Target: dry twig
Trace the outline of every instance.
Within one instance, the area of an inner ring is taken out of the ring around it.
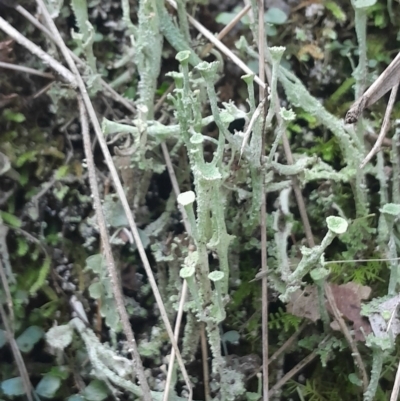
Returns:
[[[0,316],[4,326],[6,334],[7,339],[10,345],[13,356],[18,368],[23,385],[25,393],[29,401],[33,401],[32,392],[32,386],[30,382],[29,375],[25,364],[20,351],[16,342],[13,331],[8,322],[8,318],[1,302],[0,303]],[[0,270],[3,271],[3,267],[0,260]],[[2,281],[3,287],[5,283]]]
[[[399,362],[397,370],[394,384],[390,399],[390,401],[397,401],[399,396],[400,382],[400,362]]]
[[[295,175],[292,179],[292,183],[300,215],[303,225],[307,242],[310,248],[314,247],[315,243],[314,238],[309,220],[307,213],[305,203],[300,186],[299,181]],[[282,136],[282,143],[286,159],[287,159],[287,164],[291,165],[294,164],[293,154],[292,154],[289,141],[285,132]],[[281,120],[282,118],[279,113],[280,103],[279,98],[275,106],[275,115],[279,124],[281,124]],[[267,63],[265,66],[265,72],[267,79],[268,83],[271,83],[271,71]],[[266,58],[267,60],[271,60],[268,47],[263,37],[264,49],[267,57]],[[250,18],[252,18],[252,12],[249,13]],[[259,43],[257,47],[260,47]],[[257,37],[257,41],[259,40]]]
[[[362,379],[364,393],[367,389],[368,385],[368,376],[365,368],[364,363],[359,352],[355,341],[352,337],[348,328],[343,318],[341,313],[337,307],[330,285],[327,282],[325,285],[325,292],[327,300],[332,310],[333,314],[339,325],[351,349],[355,364],[359,371]]]
[[[73,88],[77,88],[77,83],[75,78],[73,74],[66,68],[38,46],[21,34],[14,28],[5,20],[0,16],[0,29],[2,30],[11,37],[18,43],[29,50],[33,54],[39,57],[44,63],[48,65],[56,72],[68,82]]]
[[[137,228],[136,224],[123,188],[100,126],[97,116],[87,92],[82,78],[61,36],[43,3],[43,0],[37,0],[44,12],[46,22],[55,36],[56,42],[60,49],[69,66],[76,76],[79,88],[89,116],[108,168],[115,188],[120,199],[124,210],[141,259],[158,306],[160,311],[160,314],[165,325],[171,342],[175,350],[179,364],[187,386],[189,390],[189,400],[192,400],[192,386],[174,337],[170,323],[150,265]],[[128,327],[123,323],[124,329],[132,331],[128,321]]]
[[[386,135],[390,125],[390,118],[396,98],[399,84],[396,84],[392,89],[388,104],[385,113],[381,129],[375,144],[368,154],[362,162],[360,166],[361,169],[365,167],[368,162],[372,159],[372,157],[380,151],[383,141]]]
[[[254,74],[252,70],[239,58],[228,48],[219,40],[207,29],[201,24],[191,16],[187,14],[190,23],[204,36],[212,43],[213,43],[215,47],[228,57],[240,68],[247,74]],[[254,77],[255,81],[261,86],[265,85],[258,75]],[[167,0],[169,4],[171,4],[176,10],[177,6],[175,0]]]
[[[177,198],[180,193],[180,191],[167,146],[164,141],[161,145],[163,154],[166,164],[169,175],[176,198]],[[181,295],[178,312],[175,324],[174,332],[175,340],[178,340],[179,333],[183,312],[184,303],[187,295],[187,283],[185,279],[182,286]],[[167,401],[170,393],[169,389],[172,378],[175,356],[175,351],[172,347],[168,369],[167,376],[163,398],[163,401]],[[179,203],[178,206],[181,212],[184,225],[185,229],[188,234],[191,232],[189,223],[186,211]]]
[[[136,108],[130,100],[125,98],[119,94],[107,83],[101,78],[99,78],[101,84],[105,91],[112,99],[121,104],[133,113],[136,113]],[[41,31],[54,43],[55,39],[49,30],[43,25],[25,9],[21,5],[16,6],[16,10]],[[68,49],[69,53],[75,62],[76,62],[81,66],[86,66],[85,62],[83,61],[71,51]]]
[[[93,153],[92,154],[89,130],[89,125],[87,117],[87,113],[83,102],[81,96],[78,96],[78,101],[80,116],[81,128],[84,144],[85,157],[86,157],[89,176],[89,180],[93,201],[93,205],[95,210],[104,252],[110,277],[110,280],[116,303],[118,312],[120,316],[124,331],[129,343],[129,348],[132,354],[135,370],[143,392],[143,396],[145,400],[151,401],[152,399],[141,360],[133,333],[129,321],[129,317],[126,310],[121,289],[119,283],[114,260],[108,234],[106,221],[104,215],[97,182]]]
[[[263,401],[269,401],[269,368],[268,364],[269,350],[268,327],[268,284],[267,245],[266,206],[265,169],[265,134],[266,112],[264,105],[265,99],[265,54],[264,39],[265,35],[264,26],[264,0],[257,0],[258,10],[258,32],[259,66],[259,75],[262,82],[259,92],[259,101],[263,106],[261,111],[263,118],[261,149],[260,159],[261,169],[261,205],[260,218],[261,240],[261,269],[265,274],[262,279],[262,291],[261,295],[262,301],[262,345],[263,367]]]
[[[35,75],[50,79],[55,79],[54,75],[49,73],[44,72],[31,68],[14,64],[0,61],[0,68],[8,69],[25,73],[33,75]]]
[[[315,350],[312,352],[282,377],[269,391],[269,396],[273,395],[288,381],[299,372],[308,364],[317,357],[317,350]],[[327,340],[328,336],[322,341],[321,345]]]
[[[240,20],[244,16],[249,12],[251,8],[251,4],[247,4],[224,28],[220,32],[216,37],[218,40],[222,40],[233,28]],[[202,58],[206,56],[211,50],[214,46],[213,42],[205,46],[201,53],[200,57]]]
[[[270,364],[274,361],[284,352],[289,349],[294,342],[308,324],[308,322],[304,322],[298,329],[295,333],[293,333],[291,337],[285,341],[285,342],[269,359],[268,363]]]

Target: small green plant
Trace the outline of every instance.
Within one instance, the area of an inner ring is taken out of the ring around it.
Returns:
[[[285,311],[280,307],[277,312],[269,314],[269,329],[282,330],[287,333],[291,331],[297,331],[302,321],[302,319],[289,313]]]

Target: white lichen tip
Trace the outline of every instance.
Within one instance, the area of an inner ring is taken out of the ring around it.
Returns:
[[[191,52],[189,50],[186,50],[178,52],[175,58],[181,63],[185,62],[189,60],[190,54]]]
[[[280,61],[286,49],[286,47],[280,46],[274,46],[269,49],[271,54],[272,59],[275,61]]]
[[[202,74],[205,74],[216,73],[218,67],[219,61],[209,62],[204,61],[197,64],[195,68]]]
[[[167,76],[171,77],[176,80],[178,79],[179,80],[183,80],[184,76],[183,73],[175,71],[169,71],[171,72],[167,72],[166,75]]]
[[[241,77],[242,80],[249,84],[250,82],[251,84],[254,80],[255,75],[254,73],[253,73],[246,74],[242,76]]]
[[[138,111],[139,111],[144,114],[147,114],[149,110],[147,106],[145,105],[137,105],[137,107]]]
[[[62,350],[69,346],[72,341],[73,331],[69,324],[53,327],[46,333],[46,340],[48,344],[52,347],[56,349]]]
[[[328,216],[326,220],[329,230],[338,235],[342,234],[346,232],[348,227],[348,224],[346,220],[340,217],[334,216]]]
[[[400,215],[400,206],[399,204],[389,203],[387,204],[385,204],[380,210],[382,213],[394,216],[396,216]]]
[[[222,110],[220,113],[220,115],[221,119],[224,124],[228,125],[235,120],[235,117],[230,113],[226,110]]]
[[[377,0],[355,0],[354,3],[354,7],[358,9],[367,8],[372,6],[376,4]]]
[[[216,282],[221,281],[224,277],[224,273],[220,271],[212,271],[214,272],[209,273],[208,277],[211,281]]]
[[[195,68],[200,71],[208,70],[210,68],[211,64],[211,63],[204,61],[197,64]]]
[[[187,279],[193,276],[195,272],[195,270],[194,266],[186,266],[182,268],[181,267],[180,273],[180,277],[183,279]]]
[[[190,142],[194,145],[198,145],[204,142],[204,138],[202,134],[198,133],[194,133],[190,138]]]
[[[320,281],[324,279],[329,275],[330,271],[322,267],[314,269],[310,273],[311,277],[315,282]]]
[[[191,204],[194,203],[195,199],[195,193],[192,191],[189,191],[179,194],[177,199],[178,203],[182,205],[182,206],[186,206]]]
[[[282,107],[280,110],[280,114],[283,120],[287,122],[289,122],[295,120],[296,116],[295,112],[292,111],[292,109],[287,110],[286,108]]]

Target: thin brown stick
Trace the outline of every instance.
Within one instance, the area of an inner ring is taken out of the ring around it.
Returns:
[[[144,399],[150,401],[152,398],[134,336],[129,321],[129,317],[126,310],[115,266],[114,258],[112,252],[108,233],[97,183],[96,173],[89,132],[89,126],[86,109],[82,99],[78,94],[78,102],[80,115],[81,129],[83,138],[85,155],[86,158],[91,192],[93,199],[93,206],[95,211],[103,248],[107,264],[111,285],[117,308],[124,329],[124,333],[128,339],[130,352],[131,351],[136,373],[142,390]]]
[[[251,6],[248,5],[243,8],[225,28],[217,35],[217,39],[220,40],[232,29],[245,14],[250,10]],[[175,87],[175,83],[172,83],[157,102],[154,108],[155,113],[159,111],[166,98],[168,94],[172,92]],[[201,58],[205,57],[210,51],[214,47],[214,43],[208,43],[202,51],[200,55]]]
[[[396,373],[395,381],[393,387],[393,389],[391,394],[390,401],[397,401],[399,396],[400,382],[400,363],[399,361],[398,367]]]
[[[374,145],[378,138],[378,134],[372,132],[368,132],[364,134],[366,139],[370,144]],[[384,137],[382,142],[382,146],[389,147],[393,146],[392,145],[392,140],[393,139]]]
[[[157,102],[154,108],[154,113],[157,113],[161,108],[168,95],[169,94],[173,91],[175,87],[175,83],[171,83],[171,84],[163,94]]]
[[[101,78],[99,78],[101,84],[105,91],[112,99],[121,104],[133,113],[136,113],[136,108],[132,101],[123,97],[119,94],[107,83]],[[43,25],[33,16],[25,9],[19,5],[15,9],[51,40],[55,43],[55,38],[47,28]],[[76,62],[81,66],[86,66],[85,62],[81,60],[78,56],[68,49],[68,51],[72,58]]]
[[[50,82],[35,93],[32,95],[32,99],[36,99],[41,96],[45,93],[52,87],[54,82]]]
[[[301,191],[300,184],[298,178],[294,176],[292,179],[292,183],[295,196],[303,226],[307,242],[310,248],[315,247],[315,242],[307,212],[303,195]],[[282,136],[282,142],[285,154],[288,164],[294,164],[293,156],[291,151],[289,141],[285,132]]]
[[[343,318],[341,313],[337,307],[336,302],[331,289],[329,283],[325,283],[325,292],[327,300],[332,310],[333,314],[339,325],[349,345],[352,352],[352,357],[354,358],[354,362],[360,373],[362,380],[364,393],[367,389],[369,379],[365,368],[364,363],[358,350],[356,343],[352,337],[348,328]]]
[[[207,338],[205,330],[205,323],[201,321],[200,326],[200,336],[202,356],[202,361],[203,377],[205,397],[205,401],[211,401],[210,384],[209,385],[210,381],[209,379],[210,377],[209,373],[208,358]]]
[[[203,372],[205,391],[206,401],[210,400],[209,380],[208,359],[208,355],[206,338],[204,324],[202,324],[200,333],[202,341],[201,344],[203,367]],[[161,147],[174,192],[177,198],[180,193],[179,187],[167,147],[164,141],[162,142]],[[175,355],[175,352],[171,353],[171,357],[169,362],[167,378],[165,388],[169,389],[171,379],[172,375]],[[191,230],[186,211],[182,205],[178,204],[182,217],[186,232],[189,234]],[[187,288],[187,284],[185,280],[184,282],[182,290],[181,300],[186,298]],[[182,316],[181,315],[176,318],[176,325],[180,325]],[[163,401],[167,401],[169,392],[165,392]]]
[[[6,334],[7,339],[10,345],[14,359],[18,369],[23,385],[25,393],[29,401],[33,401],[32,392],[32,386],[30,382],[29,375],[25,364],[20,351],[17,344],[15,340],[13,331],[8,322],[8,318],[1,302],[0,303],[0,316],[4,326]],[[3,266],[0,266],[0,269],[3,269]]]
[[[77,86],[76,80],[73,74],[66,68],[38,46],[25,37],[14,28],[5,20],[0,16],[0,29],[2,30],[11,37],[18,43],[29,50],[33,54],[39,57],[44,63],[48,65],[68,82],[72,87],[76,88]]]
[[[261,170],[261,205],[260,218],[261,240],[261,269],[265,274],[262,279],[262,291],[261,295],[262,303],[262,346],[263,368],[263,375],[262,379],[263,385],[263,401],[269,401],[269,362],[268,364],[269,352],[268,323],[268,280],[267,276],[268,272],[267,257],[267,237],[266,214],[266,202],[265,173],[265,134],[266,112],[265,107],[262,107],[263,124],[261,133],[262,137],[262,142],[260,158]],[[264,26],[264,0],[257,0],[258,14],[258,40],[259,62],[259,73],[262,83],[259,89],[259,99],[260,103],[265,102],[265,52],[264,39],[265,35]]]
[[[220,32],[217,36],[217,40],[222,40],[233,28],[240,20],[244,16],[249,12],[251,8],[251,4],[248,4],[231,20]],[[213,43],[209,43],[209,44],[205,46],[200,55],[201,58],[205,57],[215,45]]]
[[[49,73],[44,72],[31,68],[14,64],[0,61],[0,68],[8,69],[33,75],[35,75],[50,79],[55,79],[54,75]]]
[[[317,350],[315,350],[312,352],[282,377],[269,391],[269,396],[271,396],[275,394],[282,386],[299,372],[308,364],[316,358],[318,354],[317,355]]]
[[[180,301],[179,304],[175,327],[174,328],[174,337],[176,341],[178,341],[182,318],[183,314],[183,310],[187,294],[187,283],[184,279],[183,282]],[[170,360],[167,375],[164,392],[163,397],[163,401],[168,401],[170,392],[170,387],[172,379],[172,376],[174,368],[175,352],[174,348],[171,349]]]
[[[167,169],[172,185],[176,198],[177,198],[180,193],[179,185],[178,183],[167,146],[164,141],[163,143],[162,141],[161,146]],[[183,282],[179,307],[174,330],[175,340],[177,341],[183,313],[183,307],[185,300],[187,296],[187,283],[185,279]],[[168,369],[167,376],[163,398],[163,401],[167,401],[169,396],[169,389],[172,378],[175,356],[175,351],[172,347]],[[189,223],[186,211],[179,203],[178,206],[181,212],[184,225],[185,229],[188,234],[191,232]]]
[[[15,319],[13,303],[9,282],[7,278],[6,270],[3,265],[1,257],[5,258],[9,258],[7,247],[1,247],[4,248],[2,254],[0,258],[0,279],[6,298],[6,302],[11,322],[11,327],[13,331],[14,329]],[[0,225],[0,234],[2,242],[6,243],[6,239],[8,231],[8,226],[7,228],[1,220]],[[6,251],[7,255],[3,255]],[[12,271],[9,273],[12,274]]]
[[[190,23],[204,36],[212,43],[216,46],[215,47],[228,57],[240,68],[247,74],[254,74],[252,70],[238,57],[226,46],[219,40],[206,28],[191,16],[187,14]],[[260,77],[256,75],[254,79],[259,85],[264,86],[264,84]],[[167,0],[169,4],[171,4],[176,10],[177,6],[175,0]]]
[[[400,53],[398,53],[396,57],[369,88],[351,107],[347,113],[345,119],[345,123],[354,123],[358,121],[364,109],[374,104],[385,94],[397,84],[399,80],[400,70]]]
[[[274,361],[283,353],[288,349],[289,349],[294,342],[308,324],[308,322],[304,322],[295,333],[292,334],[290,338],[286,340],[284,344],[270,357],[268,363],[270,364]]]
[[[176,353],[179,365],[189,391],[189,400],[191,400],[193,392],[191,383],[182,359],[179,349],[175,340],[171,326],[152,270],[140,237],[135,220],[132,213],[122,185],[100,126],[96,113],[89,97],[83,80],[58,30],[43,3],[43,0],[37,0],[40,6],[43,10],[46,22],[54,35],[56,42],[59,47],[71,70],[75,74],[76,80],[97,138],[116,190],[116,191],[121,202],[128,221],[129,227],[133,235],[142,262],[144,267],[163,321],[165,325],[168,335]]]
[[[364,168],[366,165],[372,158],[375,155],[380,151],[383,141],[388,131],[390,124],[390,118],[396,98],[397,93],[399,85],[400,84],[396,84],[392,89],[388,104],[386,110],[381,129],[375,144],[368,154],[362,162],[360,166],[360,169]]]
[[[250,5],[246,5],[234,18],[217,36],[217,39],[220,40],[238,23],[243,16],[247,14],[251,7]],[[154,108],[155,113],[159,111],[166,98],[168,94],[172,92],[175,87],[175,83],[172,83],[160,98],[157,102]],[[209,43],[202,51],[200,57],[202,58],[207,55],[214,46],[214,43]]]

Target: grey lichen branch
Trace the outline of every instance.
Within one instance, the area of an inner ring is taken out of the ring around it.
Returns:
[[[149,120],[147,122],[147,133],[149,138],[153,139],[158,143],[165,140],[170,139],[179,139],[180,129],[180,125],[164,125],[157,121]],[[102,123],[102,129],[105,136],[111,136],[118,133],[127,133],[131,134],[135,138],[140,135],[140,131],[138,127],[138,119],[132,120],[132,125],[125,124],[123,123],[119,123],[103,118]],[[214,121],[213,115],[202,119],[201,124],[202,127],[206,126]]]
[[[91,329],[87,327],[83,321],[78,318],[73,318],[68,324],[52,327],[46,334],[46,342],[57,352],[62,351],[71,344],[74,330],[77,332],[84,342],[93,370],[92,374],[96,377],[128,391],[136,397],[143,397],[143,393],[140,387],[134,383],[129,379],[133,372],[133,368],[132,361],[124,357],[118,355],[106,345],[100,343],[96,335]],[[164,392],[159,392],[151,391],[151,400],[161,400]],[[174,395],[169,399],[172,401],[184,401],[185,399]],[[112,387],[111,391],[116,391]]]
[[[138,87],[139,98],[138,103],[147,107],[149,118],[152,119],[154,112],[154,99],[159,72],[160,74],[163,37],[160,31],[160,17],[155,0],[140,0],[138,12],[138,27],[134,26],[130,19],[130,8],[129,1],[122,0],[123,16],[123,20],[131,35],[131,42],[135,49],[135,59],[140,79]]]
[[[233,138],[226,128],[231,120],[230,105],[226,106],[228,111],[219,110],[214,85],[217,72],[217,63],[201,63],[197,68],[205,81],[200,82],[206,87],[214,119],[219,129],[219,134],[213,159],[209,163],[205,160],[203,147],[204,137],[201,133],[201,116],[199,112],[199,90],[192,90],[193,80],[189,70],[190,52],[184,51],[177,54],[176,58],[180,63],[180,72],[170,73],[175,81],[175,87],[174,95],[170,97],[176,109],[176,114],[180,127],[180,133],[186,147],[194,179],[197,208],[197,219],[194,221],[194,213],[191,209],[194,199],[193,193],[181,194],[179,201],[185,205],[191,223],[194,243],[196,250],[189,254],[181,271],[181,275],[186,279],[193,298],[191,306],[199,319],[205,322],[209,343],[213,357],[212,367],[214,372],[220,376],[219,390],[223,399],[232,399],[244,391],[241,378],[237,378],[239,387],[229,385],[234,372],[226,368],[221,352],[221,342],[219,324],[225,317],[225,306],[229,275],[228,250],[232,237],[226,232],[225,217],[225,190],[222,184],[227,174],[223,159],[226,142]],[[219,261],[219,268],[210,273],[209,255],[213,250]]]
[[[280,67],[279,79],[283,86],[288,99],[293,105],[301,108],[317,118],[318,122],[327,127],[334,134],[338,141],[345,161],[354,171],[354,177],[350,177],[356,205],[356,213],[359,218],[368,214],[368,206],[364,172],[360,171],[359,166],[364,157],[364,147],[353,129],[347,129],[342,121],[329,113],[318,100],[313,97],[295,75],[284,68]]]
[[[311,248],[301,247],[302,258],[295,270],[289,275],[285,281],[287,286],[286,290],[280,297],[283,301],[287,300],[290,293],[293,292],[300,287],[302,278],[312,270],[319,262],[325,250],[332,242],[335,237],[344,233],[347,231],[348,225],[347,221],[340,217],[330,216],[325,220],[327,221],[328,231],[320,244]],[[281,278],[285,280],[285,277]]]
[[[71,4],[79,30],[79,33],[71,32],[73,39],[75,39],[85,54],[90,71],[87,80],[88,86],[93,94],[97,92],[101,88],[99,80],[100,76],[97,74],[96,59],[93,52],[94,35],[95,35],[94,29],[92,25],[89,21],[87,1],[85,0],[72,0]]]
[[[397,252],[396,241],[395,224],[398,223],[400,215],[400,204],[388,203],[381,208],[380,211],[385,219],[387,232],[385,236],[388,238],[387,249],[386,253],[390,261],[390,276],[388,290],[388,295],[392,296],[396,294],[398,290],[400,282],[399,268],[399,264],[397,258],[398,254]]]
[[[94,208],[96,212],[96,217],[103,245],[111,286],[124,331],[128,341],[130,350],[136,369],[136,373],[140,382],[145,400],[151,400],[150,389],[146,380],[143,367],[131,326],[130,327],[129,318],[124,302],[116,270],[108,233],[107,227],[101,202],[97,182],[96,173],[93,154],[91,150],[91,143],[89,133],[89,129],[87,113],[82,99],[79,95],[78,100],[84,145],[85,154],[88,165],[90,187],[93,196]]]

